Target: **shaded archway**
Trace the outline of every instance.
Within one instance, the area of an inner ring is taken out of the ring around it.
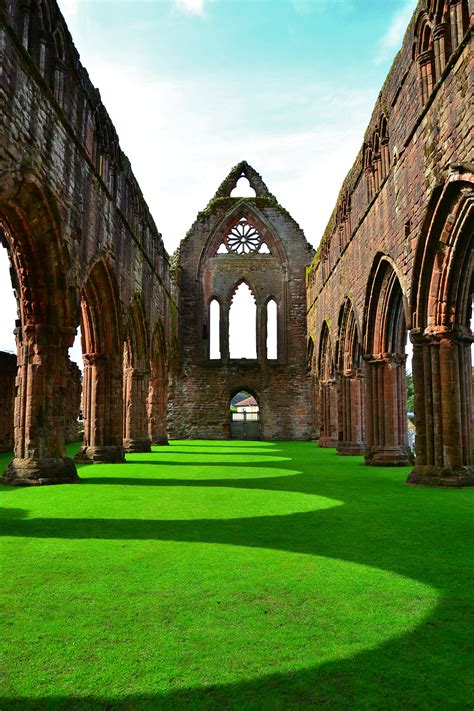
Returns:
[[[350,299],[346,298],[339,314],[337,352],[336,359],[338,374],[337,390],[338,396],[338,430],[337,453],[349,455],[362,454],[365,448],[365,435],[364,400],[365,392],[362,371],[362,353],[358,329],[353,307]]]
[[[74,339],[74,318],[75,306],[74,291],[67,282],[69,257],[62,241],[56,207],[33,175],[11,176],[5,175],[0,186],[0,226],[3,241],[8,250],[19,307],[19,317],[15,334],[17,346],[17,370],[14,427],[14,458],[4,475],[4,481],[13,484],[32,485],[74,482],[78,479],[74,464],[65,454],[65,406],[67,375],[67,352]]]
[[[415,263],[412,292],[414,317],[414,327],[410,334],[413,344],[413,374],[415,393],[415,419],[417,431],[415,467],[408,482],[432,485],[474,485],[472,377],[471,345],[474,339],[471,329],[471,313],[474,290],[474,176],[470,176],[472,181],[457,181],[447,185],[431,206],[426,219]]]
[[[147,404],[149,393],[150,360],[149,355],[148,334],[142,302],[139,298],[135,296],[130,307],[124,349],[124,450],[130,452],[149,452],[151,448],[148,432],[148,423]]]
[[[413,459],[408,446],[406,402],[406,373],[405,364],[406,322],[403,293],[399,279],[390,260],[382,255],[377,255],[370,277],[367,290],[365,320],[365,357],[366,409],[366,464],[393,466],[410,464]]]
[[[83,391],[84,443],[77,458],[100,462],[119,462],[124,460],[122,437],[122,386],[121,311],[116,280],[110,266],[104,261],[99,261],[93,267],[82,291],[81,310],[84,370]]]
[[[152,445],[168,445],[167,420],[168,388],[168,373],[166,348],[162,324],[158,324],[154,330],[151,348],[150,381],[148,404],[148,434]]]
[[[320,416],[320,430],[319,447],[336,447],[338,426],[337,419],[337,398],[336,373],[332,345],[328,325],[324,322],[321,333],[318,368],[319,384]]]

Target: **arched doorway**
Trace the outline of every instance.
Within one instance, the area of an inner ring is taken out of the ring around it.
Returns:
[[[256,440],[260,439],[260,410],[258,400],[255,394],[246,389],[240,390],[231,397],[229,409],[230,411],[230,433],[231,439],[246,440]]]

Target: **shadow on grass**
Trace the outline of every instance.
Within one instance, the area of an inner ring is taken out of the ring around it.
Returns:
[[[312,450],[292,446],[284,447],[297,474],[283,475],[289,460],[271,463],[271,469],[282,469],[282,475],[244,479],[197,479],[112,477],[86,477],[83,485],[93,487],[107,483],[130,486],[223,487],[306,493],[345,501],[342,507],[285,515],[222,519],[178,520],[30,518],[19,508],[2,525],[3,535],[43,538],[128,540],[157,540],[212,543],[287,551],[363,564],[423,582],[439,592],[438,604],[428,619],[411,632],[384,643],[376,649],[355,654],[351,658],[293,672],[267,675],[255,680],[148,695],[124,695],[115,699],[104,694],[86,698],[0,699],[0,709],[146,709],[298,709],[326,707],[332,709],[471,709],[474,696],[474,648],[472,643],[474,570],[472,549],[474,492],[416,489],[403,486],[407,470],[370,469],[360,466],[360,458],[336,458],[332,452],[320,452],[318,466],[311,460]],[[258,472],[259,464],[255,462],[237,466]],[[178,464],[186,470],[194,465],[190,446],[190,461]],[[170,462],[161,462],[165,476]]]

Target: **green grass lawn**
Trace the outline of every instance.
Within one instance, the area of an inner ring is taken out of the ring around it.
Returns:
[[[365,467],[360,457],[342,457],[309,443],[292,443],[180,441],[146,455],[129,455],[126,465],[82,465],[79,485],[26,488],[1,486],[1,589],[2,601],[0,709],[41,709],[307,709],[474,709],[474,491],[419,488],[404,485],[409,470]]]

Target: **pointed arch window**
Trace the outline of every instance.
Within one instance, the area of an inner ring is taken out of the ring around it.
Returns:
[[[267,359],[272,360],[276,360],[278,357],[278,340],[277,317],[277,304],[274,299],[270,299],[267,304],[266,314],[267,320],[267,336],[266,345]]]
[[[246,283],[242,282],[238,287],[234,295],[229,312],[229,342],[230,358],[237,359],[256,359],[257,355],[256,344],[256,307],[255,300],[251,291]]]
[[[217,360],[221,358],[220,345],[220,305],[217,299],[212,299],[210,303],[209,312],[209,323],[210,327],[209,342],[209,358],[213,360]]]

